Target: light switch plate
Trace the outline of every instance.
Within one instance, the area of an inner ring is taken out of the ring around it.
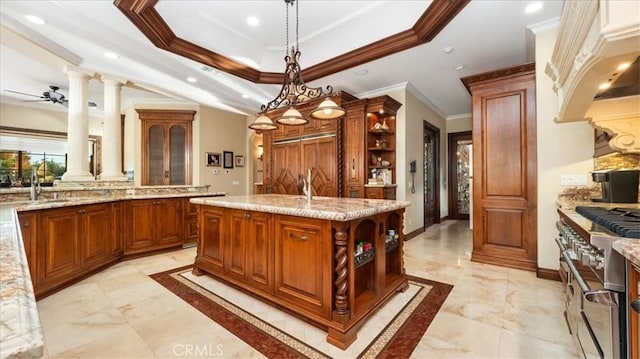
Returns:
[[[587,179],[586,175],[561,175],[560,182],[561,185],[570,186],[585,186],[587,183]]]
[[[233,180],[232,183],[232,185],[239,185],[240,183],[240,181],[238,180]]]

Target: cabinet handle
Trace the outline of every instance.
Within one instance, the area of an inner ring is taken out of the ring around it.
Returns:
[[[164,171],[164,176],[165,178],[169,178],[169,171]]]
[[[208,222],[211,223],[217,223],[218,221],[219,220],[214,218],[212,219],[208,219]]]
[[[289,233],[289,237],[293,239],[296,239],[300,240],[305,241],[309,239],[308,236],[304,235],[300,236],[293,233]]]
[[[251,214],[249,213],[245,213],[244,216],[244,218],[249,219],[251,218]]]
[[[24,225],[23,226],[25,227],[29,227],[30,226],[30,222],[26,222],[22,224]]]
[[[355,159],[352,159],[352,170],[355,170]]]
[[[80,209],[79,211],[78,209],[78,213],[85,213],[85,210],[84,209]]]

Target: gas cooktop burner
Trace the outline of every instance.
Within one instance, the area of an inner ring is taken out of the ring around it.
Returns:
[[[588,207],[578,206],[575,211],[616,235],[623,237],[640,239],[640,210],[628,208],[615,208],[610,210],[602,207]]]

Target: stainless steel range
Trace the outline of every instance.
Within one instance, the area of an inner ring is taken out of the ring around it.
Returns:
[[[559,272],[564,284],[564,292],[566,297],[564,314],[569,330],[586,358],[625,358],[627,354],[626,325],[625,258],[612,248],[612,243],[622,237],[631,238],[640,238],[640,210],[621,208],[590,207],[576,207],[577,214],[560,211],[560,219],[557,224],[559,235],[556,241],[561,251]]]

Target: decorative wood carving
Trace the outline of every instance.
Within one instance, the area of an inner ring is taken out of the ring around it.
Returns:
[[[307,81],[311,81],[426,43],[433,39],[471,0],[434,0],[418,20],[411,28],[339,56],[317,64],[302,71],[302,77]],[[190,42],[176,36],[169,26],[154,8],[158,0],[115,0],[114,4],[155,46],[173,53],[256,83],[271,84],[281,84],[283,73],[261,72],[253,68]]]
[[[335,293],[334,302],[335,312],[340,315],[344,315],[348,313],[349,310],[348,305],[348,280],[347,251],[348,239],[345,227],[338,227],[334,223],[335,233],[335,269],[336,276],[335,281],[336,292]]]

